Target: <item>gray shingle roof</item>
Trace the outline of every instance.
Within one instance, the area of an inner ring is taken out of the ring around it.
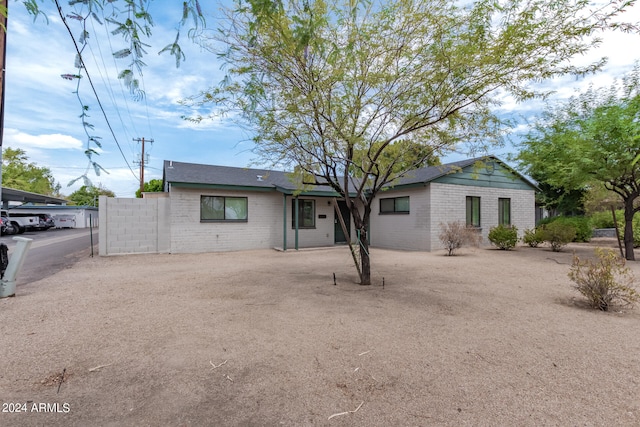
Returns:
[[[285,172],[260,169],[243,168],[178,162],[165,160],[164,165],[164,181],[171,183],[220,185],[243,186],[271,188],[279,187],[289,189],[295,189],[296,187],[287,177]]]
[[[164,181],[173,184],[180,184],[234,186],[279,189],[293,191],[297,189],[297,185],[289,180],[286,172],[261,169],[257,169],[187,163],[171,161],[164,161]],[[442,165],[425,167],[408,172],[406,176],[394,182],[393,186],[427,183],[440,177],[472,165],[479,161],[490,159],[497,161],[506,167],[523,180],[535,187],[532,183],[495,157],[491,156],[463,160]],[[315,187],[313,191],[332,192],[331,187]]]

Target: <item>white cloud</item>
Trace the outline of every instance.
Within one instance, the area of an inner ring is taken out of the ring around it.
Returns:
[[[33,135],[10,128],[5,130],[4,135],[4,143],[12,147],[19,148],[61,149],[83,150],[83,143],[76,138],[68,135],[60,134],[47,134]]]

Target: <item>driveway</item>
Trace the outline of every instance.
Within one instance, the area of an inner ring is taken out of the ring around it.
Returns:
[[[80,259],[91,256],[91,232],[88,228],[80,229],[52,229],[45,231],[26,232],[17,236],[33,239],[24,264],[17,278],[17,286],[22,285],[43,279],[59,271],[72,266]],[[1,236],[0,242],[8,245],[10,258],[14,252],[16,244],[15,236]],[[93,235],[94,251],[97,256],[98,230],[94,228]]]

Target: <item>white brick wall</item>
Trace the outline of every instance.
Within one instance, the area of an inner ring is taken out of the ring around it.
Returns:
[[[116,199],[100,196],[100,254],[163,252],[182,253],[228,251],[283,247],[283,197],[282,193],[173,188],[169,198],[149,199]],[[432,251],[442,249],[438,237],[441,223],[458,220],[466,222],[466,196],[477,196],[481,198],[481,224],[484,243],[488,244],[487,236],[489,229],[498,224],[498,198],[511,198],[512,224],[518,227],[520,236],[525,229],[535,227],[534,190],[516,190],[432,183],[426,187],[380,193],[372,205],[370,234],[372,246],[395,249]],[[218,196],[239,196],[248,198],[248,222],[200,222],[200,199],[201,195]],[[305,197],[316,200],[315,229],[299,229],[298,241],[300,248],[334,245],[334,209],[329,198]],[[410,214],[379,214],[379,198],[410,196]],[[291,227],[292,197],[287,195],[286,216],[287,249],[293,249],[295,244],[295,230]],[[351,232],[353,241],[353,221],[351,221]]]
[[[487,237],[490,228],[498,225],[498,198],[511,198],[511,223],[518,228],[518,232],[521,237],[525,229],[533,228],[535,224],[535,203],[533,190],[520,190],[484,187],[478,187],[435,183],[431,183],[431,210],[432,214],[431,233],[431,250],[441,249],[441,245],[437,237],[440,231],[440,224],[452,221],[458,221],[466,222],[466,196],[473,196],[480,197],[480,213],[483,244],[490,244]]]
[[[466,222],[466,196],[476,196],[481,198],[481,225],[484,244],[489,244],[487,236],[490,228],[498,224],[498,198],[510,198],[512,222],[518,229],[521,237],[525,229],[533,228],[535,223],[534,190],[519,190],[432,183],[428,187],[379,193],[372,205],[371,228],[372,246],[394,249],[435,251],[443,248],[438,238],[441,223],[456,221]],[[403,197],[410,196],[410,215],[393,214],[379,215],[379,199],[390,197]]]
[[[168,198],[147,199],[111,198],[104,196],[100,196],[99,211],[99,249],[100,255],[106,255],[136,253],[156,253],[169,251],[169,202]]]
[[[173,188],[171,192],[171,251],[175,253],[233,251],[265,248],[284,247],[283,194],[273,192],[240,192],[228,190],[208,190]],[[248,209],[248,222],[200,222],[200,195],[247,197]],[[334,245],[334,209],[328,198],[301,197],[301,199],[315,199],[315,229],[298,229],[298,248]],[[295,249],[295,230],[292,226],[292,197],[287,195],[286,206],[286,221],[287,249]],[[326,218],[318,217],[326,214]]]
[[[213,252],[269,248],[274,247],[280,235],[280,247],[282,243],[282,195],[277,193],[218,190],[185,189],[175,187],[171,189],[171,253],[180,253]],[[204,196],[218,196],[247,197],[248,209],[248,222],[200,222],[200,197]]]
[[[372,246],[382,248],[412,250],[430,250],[429,246],[430,202],[430,187],[423,187],[409,190],[387,191],[379,193],[372,205],[370,234]],[[392,197],[404,197],[409,196],[410,214],[380,214],[380,199]]]

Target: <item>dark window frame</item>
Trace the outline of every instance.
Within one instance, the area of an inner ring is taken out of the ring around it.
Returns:
[[[481,196],[466,196],[466,224],[468,227],[481,228]],[[475,213],[477,213],[477,222],[478,223],[474,222]]]
[[[316,199],[298,199],[298,229],[316,229]],[[312,206],[310,218],[312,225],[304,225],[304,205],[310,202]],[[292,216],[291,221],[291,228],[295,230],[295,211],[296,201],[295,197],[292,201],[292,205],[291,212]]]
[[[400,214],[410,214],[410,196],[399,196],[401,197],[383,198],[380,199],[379,208],[379,215]],[[408,208],[407,210],[400,210],[399,203],[397,202],[406,199]],[[393,201],[393,210],[391,210],[387,207],[383,208],[383,204],[387,204],[389,201]]]
[[[511,198],[498,198],[498,225],[510,226],[512,225],[511,204]],[[507,209],[506,216],[507,214],[507,221],[503,221],[505,214],[505,205]]]
[[[205,223],[216,222],[221,223],[244,222],[248,222],[248,197],[240,196],[231,196],[209,195],[201,195],[200,200],[200,222]],[[225,217],[225,218],[203,218],[203,200],[206,198],[218,198],[223,199],[223,206],[222,211]],[[234,219],[226,218],[226,204],[227,199],[243,199],[245,204],[246,217],[239,219]]]

